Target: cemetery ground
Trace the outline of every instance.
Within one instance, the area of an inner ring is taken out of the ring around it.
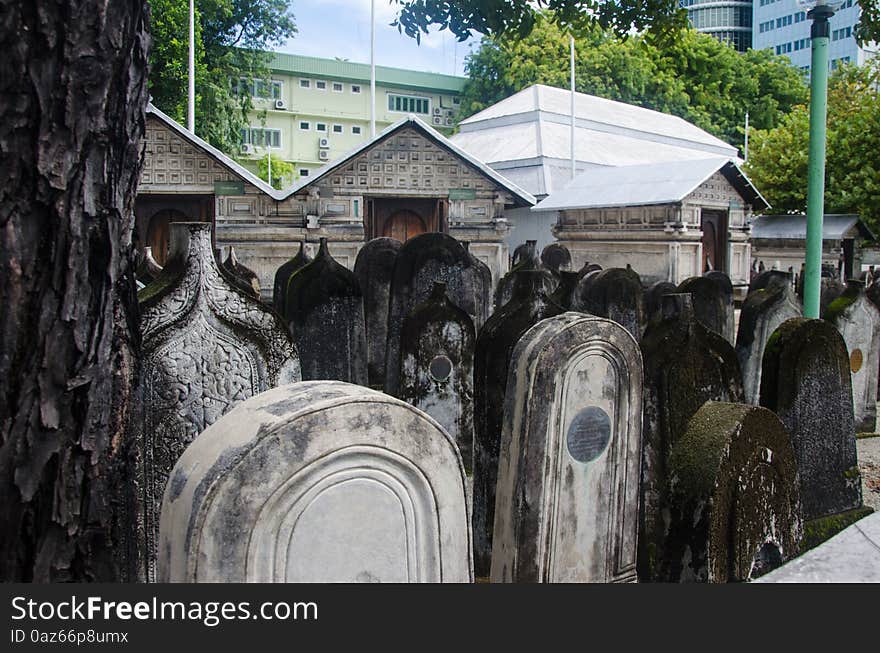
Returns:
[[[857,448],[860,472],[862,476],[862,483],[863,501],[866,507],[872,508],[876,511],[880,511],[880,434],[860,434],[857,439]]]

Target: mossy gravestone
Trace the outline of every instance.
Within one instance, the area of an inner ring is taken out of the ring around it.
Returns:
[[[252,293],[256,298],[260,298],[261,289],[259,279],[255,272],[241,263],[238,259],[234,249],[231,245],[228,250],[227,256],[223,263],[224,268],[239,281],[240,286]]]
[[[473,364],[475,333],[473,323],[469,315],[451,303],[446,295],[446,284],[437,281],[428,299],[414,308],[405,318],[401,332],[400,398],[430,415],[444,427],[458,447],[467,473],[472,474],[473,446]]]
[[[491,569],[492,582],[612,582],[635,581],[639,487],[642,367],[638,344],[621,325],[606,319],[569,312],[539,322],[522,336],[513,352],[506,400],[497,489]]]
[[[570,251],[563,245],[559,243],[552,243],[543,248],[541,255],[541,261],[545,268],[555,273],[571,271],[572,265],[572,259]]]
[[[403,243],[395,239],[382,237],[374,239],[366,243],[358,253],[353,270],[362,291],[364,300],[365,324],[367,344],[368,380],[370,386],[379,389],[384,386],[388,327],[388,316],[392,275],[397,256]]]
[[[280,315],[285,316],[286,291],[288,283],[293,274],[313,260],[305,251],[303,242],[300,242],[297,254],[278,268],[274,277],[273,290],[273,305],[275,309]]]
[[[288,282],[284,315],[301,357],[303,380],[338,380],[363,385],[367,384],[367,357],[363,299],[358,281],[352,272],[333,259],[329,252],[326,238],[321,238],[319,248],[314,260],[295,273]]]
[[[852,378],[854,421],[856,431],[873,433],[876,429],[876,403],[878,380],[877,371],[880,364],[880,311],[868,298],[865,292],[864,281],[850,280],[844,293],[830,304],[823,317],[834,325],[841,334],[847,347]]]
[[[759,400],[762,370],[761,363],[766,343],[776,328],[788,319],[801,316],[801,307],[795,296],[787,273],[769,271],[755,277],[764,285],[749,292],[741,311],[736,343],[736,350],[743,376],[743,381],[746,403],[757,404]]]
[[[140,405],[141,411],[136,482],[132,495],[142,498],[138,523],[142,580],[154,580],[160,502],[170,470],[186,447],[205,429],[241,401],[277,385],[300,380],[300,364],[294,345],[279,317],[244,290],[216,262],[211,245],[211,225],[206,223],[174,223],[171,227],[171,249],[168,262],[159,277],[139,294],[141,317],[140,328],[143,345],[141,362]]]
[[[494,519],[495,495],[505,398],[508,385],[508,374],[511,354],[522,334],[539,321],[563,311],[550,301],[546,294],[545,273],[540,271],[522,271],[516,278],[512,299],[503,307],[492,315],[479,332],[475,347],[474,372],[475,406],[473,527],[475,572],[478,577],[487,577],[490,571],[492,532]]]
[[[724,295],[721,286],[716,282],[703,276],[686,278],[677,288],[677,293],[686,293],[691,294],[694,318],[706,328],[724,337],[727,324],[727,314]]]
[[[662,302],[662,297],[666,295],[677,293],[677,286],[669,281],[659,281],[652,284],[645,289],[643,294],[646,322],[647,323],[659,318]]]
[[[730,277],[722,271],[707,271],[703,276],[715,282],[720,289],[723,300],[725,319],[725,326],[722,334],[729,343],[734,344],[736,335],[734,295],[733,286]]]
[[[668,462],[670,451],[685,432],[690,419],[706,401],[743,402],[743,391],[740,369],[734,349],[721,335],[708,329],[695,318],[691,294],[671,294],[663,297],[661,310],[656,320],[649,325],[641,344],[645,375],[642,471],[642,499],[640,515],[639,566],[640,579],[644,581],[656,580],[656,551],[662,547],[666,528],[663,515],[668,505],[667,489],[669,473]]]
[[[168,582],[468,582],[472,579],[464,471],[455,445],[438,423],[416,408],[376,391],[339,382],[304,382],[274,389],[243,403],[211,427],[180,457],[163,498],[159,579]]]
[[[673,447],[670,454],[669,507],[668,534],[662,547],[657,552],[657,580],[669,582],[733,582],[751,580],[777,567],[798,554],[803,531],[800,509],[796,459],[787,429],[771,411],[756,406],[707,401],[691,419],[687,430]]]
[[[764,352],[760,398],[760,404],[776,413],[789,430],[797,459],[804,519],[811,520],[860,507],[862,502],[860,476],[856,457],[850,365],[846,347],[842,337],[833,325],[823,320],[797,318],[786,321],[773,334]]]
[[[578,272],[566,271],[562,271],[557,273],[559,284],[550,296],[550,301],[556,304],[564,310],[571,310],[572,305],[574,298],[574,293],[581,278]]]
[[[643,291],[639,275],[630,268],[611,268],[585,275],[574,292],[572,309],[613,320],[625,327],[636,340],[640,341],[646,324]]]
[[[528,241],[516,248],[511,269],[501,278],[495,291],[494,300],[494,307],[496,311],[506,305],[511,299],[519,275],[524,272],[531,274],[536,271],[540,271],[544,286],[543,292],[548,295],[554,291],[559,282],[555,274],[541,265],[536,248],[536,241]]]

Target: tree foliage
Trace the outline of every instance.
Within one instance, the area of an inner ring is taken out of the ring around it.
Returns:
[[[267,50],[282,44],[296,32],[289,0],[200,0],[195,3],[196,131],[198,135],[224,151],[235,152],[240,144],[240,129],[247,124],[247,115],[254,107],[249,93],[237,93],[234,79],[268,79],[270,55]],[[187,101],[188,22],[188,0],[149,0],[153,41],[149,87],[153,103],[177,121],[185,124]]]
[[[650,34],[623,38],[594,26],[576,39],[576,87],[579,91],[681,116],[734,145],[741,145],[743,138],[745,112],[749,111],[751,124],[762,129],[775,126],[792,107],[805,100],[807,91],[802,75],[784,59],[764,50],[739,53],[727,45],[687,27],[661,40]],[[470,115],[532,84],[539,83],[565,88],[569,86],[569,36],[551,15],[541,14],[529,36],[521,39],[510,37],[483,38],[479,49],[467,58],[466,69],[469,79],[463,93],[462,118]]]
[[[261,156],[257,161],[258,177],[264,181],[269,182],[269,159],[271,158],[272,187],[280,190],[293,181],[294,168],[292,164],[284,160],[273,154]]]
[[[872,62],[861,67],[845,66],[836,70],[829,81],[827,134],[825,210],[830,213],[858,213],[875,231],[880,227],[880,164],[875,156],[880,149],[880,98],[877,91],[880,80],[880,63]],[[806,211],[809,126],[809,108],[806,104],[797,107],[773,129],[750,132],[750,156],[746,166],[747,172],[777,213]]]

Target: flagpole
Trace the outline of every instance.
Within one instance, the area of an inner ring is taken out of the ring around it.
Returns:
[[[194,10],[194,0],[189,0],[189,42],[188,65],[188,113],[187,122],[189,131],[194,134],[195,126],[195,67],[194,63],[195,57]]]
[[[573,179],[576,173],[575,152],[575,42],[572,34],[570,37],[570,76],[571,98],[570,135],[571,178]]]
[[[375,84],[376,77],[375,72],[375,0],[371,0],[371,14],[370,37],[370,60],[371,64],[370,93],[371,110],[370,113],[370,128],[371,138],[374,138],[376,134],[376,102],[375,95],[376,91]]]

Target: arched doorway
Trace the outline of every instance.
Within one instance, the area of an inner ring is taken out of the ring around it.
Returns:
[[[424,220],[420,216],[414,212],[409,210],[398,210],[389,217],[386,221],[383,228],[383,236],[390,237],[403,242],[413,237],[426,232],[427,230]]]
[[[166,209],[156,213],[151,217],[148,225],[146,242],[144,244],[152,248],[152,254],[154,259],[159,265],[164,267],[166,263],[170,247],[170,223],[175,222],[188,221],[187,216],[182,212],[172,209]]]
[[[703,209],[702,214],[702,247],[703,255],[702,268],[703,272],[714,270],[726,271],[727,227],[727,212],[707,210]]]

